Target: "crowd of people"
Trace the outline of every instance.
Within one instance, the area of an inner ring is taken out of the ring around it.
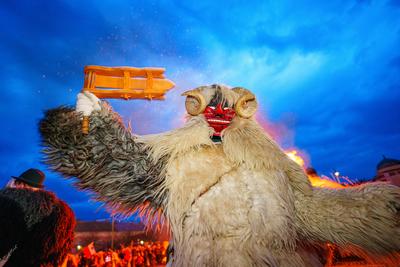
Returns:
[[[142,244],[135,244],[131,243],[128,247],[121,244],[118,249],[112,249],[97,251],[85,248],[79,250],[76,254],[69,253],[62,267],[136,267],[163,266],[167,263],[166,247],[160,242],[147,242]]]

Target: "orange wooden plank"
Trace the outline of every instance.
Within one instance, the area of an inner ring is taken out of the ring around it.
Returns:
[[[147,77],[147,72],[151,72],[153,77],[156,78],[164,78],[164,74],[165,70],[164,68],[145,68],[123,67],[108,67],[89,65],[91,66],[86,66],[84,69],[84,73],[87,74],[90,72],[93,72],[100,75],[109,76],[123,77],[125,71],[129,73],[130,76],[136,76]]]
[[[98,75],[96,75],[96,82],[95,87],[98,88],[115,88],[115,89],[119,88],[123,88],[124,80],[119,77],[113,77]]]
[[[100,98],[112,98],[133,99],[137,98],[142,99],[164,99],[164,96],[167,91],[174,87],[174,83],[170,80],[164,79],[164,73],[165,69],[161,68],[144,68],[122,67],[85,66],[85,77],[84,86],[83,90],[87,90],[93,93]]]
[[[147,79],[135,78],[130,79],[129,87],[124,86],[124,79],[119,77],[113,77],[96,75],[95,88],[111,88],[116,89],[120,88],[125,89],[146,89],[148,81]],[[152,90],[157,91],[165,91],[171,89],[174,85],[172,82],[166,79],[153,79],[152,83]],[[87,86],[87,84],[84,85]]]
[[[87,90],[94,94],[99,98],[112,98],[121,99],[119,98],[126,99],[164,99],[164,93],[160,93],[146,92],[143,90],[103,90],[93,89],[91,90]]]

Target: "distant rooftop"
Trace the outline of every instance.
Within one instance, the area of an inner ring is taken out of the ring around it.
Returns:
[[[383,159],[378,163],[376,168],[378,169],[376,170],[380,170],[380,169],[396,165],[400,165],[400,160],[389,158],[388,158],[385,156],[383,156]]]

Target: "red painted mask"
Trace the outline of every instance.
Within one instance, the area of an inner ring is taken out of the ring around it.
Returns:
[[[235,112],[233,108],[227,107],[222,107],[222,103],[218,103],[216,106],[210,105],[206,107],[204,111],[204,115],[208,123],[214,130],[214,136],[221,136],[221,131],[226,128],[228,127],[232,120],[235,116]]]

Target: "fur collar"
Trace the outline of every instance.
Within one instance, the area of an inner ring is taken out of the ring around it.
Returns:
[[[39,190],[35,191],[28,189],[7,188],[0,190],[0,196],[7,198],[11,201],[15,201],[19,206],[22,210],[24,217],[25,222],[28,227],[29,228],[40,221],[51,213],[56,199],[55,195],[53,193],[43,190]]]
[[[244,165],[247,169],[259,170],[267,172],[273,170],[281,170],[288,176],[292,187],[297,191],[303,194],[312,194],[312,188],[308,179],[301,167],[289,158],[281,149],[278,145],[262,128],[253,118],[245,119],[236,116],[232,121],[231,125],[222,132],[222,144],[214,144],[211,139],[213,129],[209,127],[203,115],[189,117],[187,122],[183,127],[164,133],[139,137],[137,141],[142,143],[149,149],[151,158],[156,162],[164,157],[169,157],[166,169],[175,158],[189,152],[206,146],[210,147],[222,145],[225,156],[236,166]]]

